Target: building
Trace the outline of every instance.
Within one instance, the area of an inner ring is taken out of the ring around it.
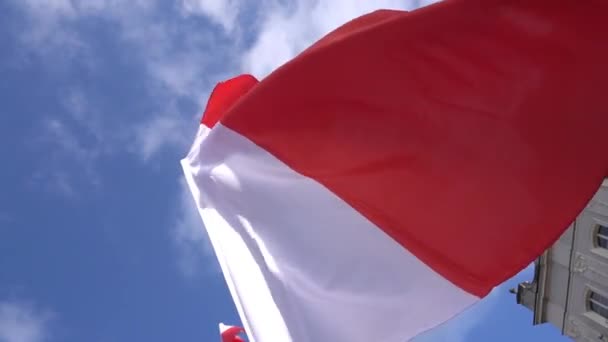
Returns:
[[[519,284],[517,289],[510,290],[516,294],[517,302],[533,311],[533,324],[549,323],[561,330],[562,334],[571,337],[574,341],[595,342],[608,342],[608,180],[606,180],[588,205],[556,243],[539,257],[535,263],[535,275],[532,281]]]

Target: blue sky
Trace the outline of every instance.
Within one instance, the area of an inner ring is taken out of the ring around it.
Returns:
[[[232,0],[5,0],[0,2],[0,99],[0,153],[3,159],[0,175],[0,342],[28,342],[217,341],[217,323],[239,324],[239,320],[183,180],[179,164],[197,128],[197,119],[211,88],[218,81],[247,71],[261,78],[332,29],[349,19],[378,8],[413,8],[427,3],[390,0],[293,0],[236,1]],[[418,339],[422,341],[565,341],[552,326],[532,327],[532,313],[516,305],[508,288],[533,276],[530,268],[511,281],[495,290],[487,299],[450,322]]]

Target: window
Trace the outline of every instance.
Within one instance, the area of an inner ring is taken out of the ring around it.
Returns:
[[[596,231],[595,242],[596,246],[601,248],[608,249],[608,227],[602,225],[598,225]]]
[[[608,319],[608,298],[595,292],[591,291],[588,298],[588,304],[589,310],[601,316],[606,319]]]

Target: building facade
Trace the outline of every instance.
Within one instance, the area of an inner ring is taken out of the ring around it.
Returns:
[[[561,330],[562,334],[571,337],[574,341],[589,342],[608,342],[608,180],[606,180],[588,205],[556,243],[539,257],[535,263],[535,275],[532,281],[519,284],[518,288],[511,291],[516,294],[517,302],[533,311],[533,324],[549,323]]]

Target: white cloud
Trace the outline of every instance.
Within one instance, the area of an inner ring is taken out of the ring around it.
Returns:
[[[66,126],[64,122],[58,119],[46,119],[43,128],[44,130],[42,138],[42,142],[46,144],[52,144],[56,145],[56,150],[61,150],[68,154],[72,157],[82,162],[86,162],[90,158],[92,158],[91,152],[84,147],[73,131]]]
[[[49,337],[49,325],[52,315],[47,312],[39,310],[30,305],[19,302],[8,301],[4,302],[0,302],[0,342],[40,342],[47,341]]]
[[[218,76],[230,68],[231,64],[237,65],[230,56],[233,50],[230,41],[224,40],[212,31],[193,31],[192,26],[181,22],[155,22],[153,17],[138,17],[121,20],[122,38],[132,49],[134,55],[141,62],[150,80],[145,84],[149,94],[160,101],[158,111],[149,115],[149,120],[133,132],[140,149],[134,152],[148,162],[164,148],[169,147],[182,149],[187,146],[198,125],[198,117],[206,100],[203,96],[209,93]],[[183,113],[178,111],[175,104],[177,99],[186,99],[199,106],[194,113]]]
[[[79,173],[86,174],[90,184],[98,184],[98,176],[94,170],[93,163],[96,157],[95,151],[90,151],[82,145],[80,140],[77,138],[72,129],[68,128],[62,120],[56,118],[52,118],[41,122],[37,134],[30,147],[32,149],[38,150],[42,148],[46,150],[40,164],[44,166],[35,171],[31,179],[31,186],[42,188],[67,197],[72,197],[77,194],[75,182],[78,177],[69,175],[66,166],[75,163],[78,167]]]
[[[178,266],[183,275],[187,277],[191,277],[211,270],[219,272],[219,267],[215,259],[209,239],[204,229],[202,221],[186,182],[182,179],[179,180],[179,205],[175,222],[171,233],[177,247],[178,257]],[[212,259],[211,265],[216,266],[208,267]]]
[[[221,25],[226,31],[232,31],[240,9],[238,0],[182,0],[182,8],[186,14],[201,14],[206,16],[216,23]]]
[[[51,63],[57,68],[69,66],[69,60],[76,58],[91,60],[93,55],[89,54],[87,47],[81,40],[77,33],[70,29],[70,24],[78,13],[71,0],[13,0],[14,4],[24,12],[25,23],[23,27],[16,32],[17,38],[23,50],[16,53],[26,60],[32,55],[41,57]]]
[[[75,14],[75,9],[73,5],[71,0],[22,0],[23,5],[27,6],[27,8],[31,11],[39,13],[39,14],[47,17],[54,16],[71,16]]]
[[[149,160],[153,155],[160,151],[162,147],[168,144],[179,146],[187,146],[189,142],[193,139],[197,123],[193,120],[194,124],[187,125],[185,121],[169,116],[158,116],[143,124],[136,129],[136,146],[138,155],[145,161]],[[192,132],[192,135],[188,135],[187,132]],[[188,126],[195,127],[190,129]]]
[[[125,13],[114,17],[120,27],[119,36],[121,41],[131,52],[131,56],[137,60],[146,70],[150,79],[146,86],[154,95],[166,97],[168,103],[180,96],[193,97],[197,95],[204,80],[204,74],[208,65],[209,57],[206,53],[206,49],[213,41],[214,36],[206,32],[190,32],[184,23],[176,22],[171,22],[156,20],[153,14],[135,10],[133,13]]]
[[[20,35],[25,48],[32,54],[42,56],[45,60],[49,59],[52,68],[57,68],[56,61],[61,60],[66,63],[73,62],[77,56],[79,63],[95,59],[91,46],[96,42],[97,37],[84,34],[80,29],[82,24],[92,19],[103,19],[117,29],[115,37],[122,40],[125,49],[141,59],[141,63],[147,67],[151,61],[155,67],[159,64],[159,59],[166,59],[170,55],[172,36],[174,29],[154,16],[157,4],[156,0],[141,0],[135,1],[113,0],[29,0],[23,1],[13,0],[14,4],[26,14],[27,22],[22,28]],[[157,69],[151,68],[152,72]]]
[[[59,113],[51,113],[43,120],[39,121],[35,127],[33,135],[30,141],[30,148],[39,152],[43,151],[40,160],[42,167],[35,171],[31,179],[33,186],[45,188],[50,191],[69,197],[78,195],[78,183],[89,186],[100,186],[101,178],[97,171],[96,164],[100,157],[107,153],[112,151],[110,132],[104,130],[101,125],[101,119],[82,92],[75,90],[68,90],[62,98],[63,111]]]
[[[114,37],[124,51],[129,51],[128,57],[145,70],[146,78],[142,84],[150,97],[158,103],[158,108],[145,116],[149,122],[143,124],[144,128],[139,125],[131,125],[127,133],[124,127],[104,127],[106,131],[101,130],[102,126],[99,117],[90,116],[94,111],[87,107],[86,96],[82,89],[75,89],[64,101],[69,110],[67,114],[79,122],[96,122],[87,127],[88,134],[94,134],[97,139],[115,138],[114,131],[121,131],[123,139],[132,139],[141,144],[138,149],[129,148],[147,162],[165,146],[183,147],[183,139],[178,137],[179,132],[169,132],[174,128],[183,128],[186,123],[196,127],[196,119],[191,121],[190,113],[180,113],[174,110],[174,103],[181,98],[199,104],[201,96],[208,91],[210,77],[225,70],[217,71],[209,64],[222,60],[226,61],[224,54],[229,53],[229,41],[220,39],[214,31],[195,31],[192,21],[178,20],[170,16],[158,17],[160,3],[155,0],[126,1],[122,0],[33,0],[23,1],[13,0],[13,4],[24,12],[27,18],[20,32],[21,47],[27,56],[36,56],[54,72],[70,68],[76,63],[94,69],[101,63],[110,63],[114,61],[100,61],[95,49],[97,37],[80,29],[91,19],[103,19],[115,29]],[[123,140],[103,142],[104,146],[125,144]],[[198,6],[212,11],[214,6],[201,2]],[[57,123],[52,123],[50,131],[57,130]],[[155,132],[162,133],[153,138],[149,135]],[[230,59],[222,65],[230,67]],[[66,135],[63,140],[72,138]],[[78,146],[72,142],[72,147]]]

